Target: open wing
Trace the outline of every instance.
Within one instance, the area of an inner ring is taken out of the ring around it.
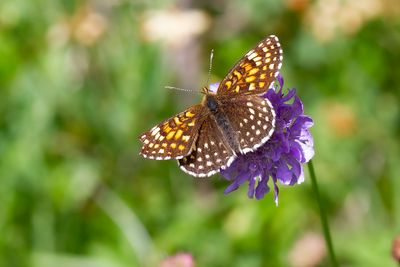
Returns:
[[[179,165],[182,170],[191,175],[198,177],[205,177],[213,175],[221,169],[228,167],[232,163],[236,156],[224,144],[220,131],[218,130],[214,120],[208,116],[202,124],[199,132],[199,136],[194,145],[191,154],[179,160]]]
[[[278,74],[282,64],[283,56],[283,52],[277,36],[271,35],[262,41],[245,55],[239,61],[229,72],[227,76],[221,82],[217,91],[217,95],[240,94],[264,94],[274,81]]]
[[[269,100],[257,95],[241,95],[243,96],[238,96],[233,99],[225,99],[222,103],[222,107],[233,129],[237,134],[238,139],[242,154],[255,150],[269,140],[273,133],[275,128],[275,112]]]
[[[202,105],[195,105],[171,118],[168,119],[154,127],[140,136],[140,140],[143,144],[140,154],[146,158],[161,160],[172,159],[170,158],[178,159],[182,158],[190,153],[194,142],[197,138],[198,134],[198,130],[204,118],[205,110]]]

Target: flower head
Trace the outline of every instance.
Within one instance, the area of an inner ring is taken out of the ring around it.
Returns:
[[[276,204],[278,204],[278,193],[279,195],[278,181],[285,185],[301,184],[304,180],[304,174],[301,164],[309,161],[314,156],[313,139],[309,129],[313,124],[313,120],[308,116],[304,115],[303,105],[300,99],[296,94],[295,89],[290,89],[287,94],[282,93],[283,84],[283,80],[282,76],[278,76],[279,86],[277,90],[273,87],[269,88],[264,97],[268,99],[272,104],[276,113],[276,120],[274,133],[268,141],[256,150],[247,154],[239,155],[231,165],[226,170],[221,170],[221,174],[232,183],[225,190],[226,194],[235,190],[244,183],[248,181],[248,194],[249,198],[261,199],[264,195],[270,191],[268,183],[271,177],[274,189],[274,196]]]

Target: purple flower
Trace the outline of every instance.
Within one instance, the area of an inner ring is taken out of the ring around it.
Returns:
[[[278,204],[278,193],[279,195],[278,180],[281,184],[288,185],[301,184],[304,180],[304,172],[301,164],[309,161],[314,156],[313,139],[309,129],[313,124],[313,120],[308,116],[304,115],[303,105],[296,93],[295,89],[290,89],[287,94],[283,94],[282,90],[283,86],[283,77],[278,75],[279,87],[276,91],[274,87],[270,88],[263,97],[267,98],[272,104],[276,113],[276,120],[275,131],[269,140],[255,151],[239,156],[227,169],[221,170],[221,174],[228,180],[232,182],[225,190],[226,194],[235,190],[244,183],[248,181],[248,197],[253,198],[260,199],[271,190],[268,184],[271,177],[274,189],[274,195],[275,203]]]

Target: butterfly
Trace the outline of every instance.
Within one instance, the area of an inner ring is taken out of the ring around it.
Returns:
[[[202,90],[204,96],[200,104],[195,105],[155,126],[140,136],[140,140],[143,144],[140,154],[146,158],[160,160],[177,159],[180,167],[184,172],[197,177],[203,177],[210,176],[228,167],[238,155],[253,151],[269,140],[275,129],[275,119],[276,115],[272,105],[269,100],[261,96],[272,86],[278,74],[282,64],[283,52],[277,36],[271,35],[260,42],[237,62],[227,75],[219,84],[218,88],[215,93],[205,86]]]

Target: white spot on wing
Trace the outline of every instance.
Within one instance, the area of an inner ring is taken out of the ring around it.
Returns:
[[[254,52],[254,50],[251,50],[245,55],[248,56]]]
[[[160,130],[160,128],[156,126],[156,127],[152,129],[151,134],[153,136],[157,134]]]
[[[257,52],[254,52],[248,56],[248,60],[252,60],[254,58],[258,55]]]

